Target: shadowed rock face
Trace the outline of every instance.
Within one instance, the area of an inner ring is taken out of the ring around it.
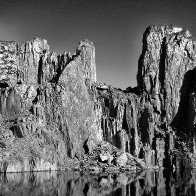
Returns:
[[[138,72],[137,76],[138,86],[134,88],[130,87],[123,91],[104,84],[96,83],[95,49],[92,42],[86,40],[80,43],[74,55],[66,53],[59,55],[49,52],[49,47],[46,40],[37,39],[24,43],[0,41],[0,111],[1,115],[0,140],[0,172],[19,171],[52,170],[68,168],[80,168],[81,161],[90,167],[97,168],[97,163],[102,162],[102,169],[111,165],[126,168],[136,167],[144,168],[157,166],[181,169],[183,162],[183,167],[194,167],[196,110],[195,101],[196,85],[195,81],[196,75],[195,69],[196,49],[196,43],[192,40],[189,31],[173,26],[160,25],[148,27],[143,35],[143,49],[138,64]],[[108,150],[114,146],[116,150]],[[96,156],[97,152],[102,154]],[[91,161],[95,162],[89,165]]]

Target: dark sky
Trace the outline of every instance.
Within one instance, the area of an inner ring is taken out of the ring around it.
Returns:
[[[66,51],[74,52],[80,40],[87,38],[94,42],[96,50],[97,80],[124,89],[129,86],[136,87],[136,76],[138,59],[142,49],[142,35],[147,26],[154,24],[175,24],[189,29],[192,34],[196,36],[196,4],[195,0],[122,0],[4,0],[0,0],[0,40],[10,40],[25,41],[30,40],[35,37],[39,37],[47,39],[50,46],[50,50],[59,53]]]

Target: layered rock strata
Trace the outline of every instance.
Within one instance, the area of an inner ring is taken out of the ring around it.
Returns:
[[[126,170],[154,167],[167,167],[177,169],[184,167],[195,167],[195,153],[196,95],[195,73],[196,44],[192,39],[189,31],[172,25],[159,25],[146,28],[143,38],[143,50],[138,62],[138,72],[137,76],[138,86],[134,88],[129,87],[125,90],[117,89],[105,84],[96,83],[95,49],[93,43],[87,40],[80,42],[75,54],[65,53],[58,55],[49,51],[49,47],[46,40],[36,38],[29,42],[24,43],[0,41],[0,92],[1,96],[0,103],[1,122],[0,135],[0,172],[22,171],[55,170],[68,168],[85,169],[87,165],[96,171],[113,170],[120,168]]]

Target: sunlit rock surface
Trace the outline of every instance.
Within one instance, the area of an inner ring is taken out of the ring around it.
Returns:
[[[109,85],[96,82],[95,48],[92,42],[85,40],[81,42],[73,55],[66,52],[58,55],[50,51],[46,40],[37,38],[25,43],[20,43],[12,41],[0,41],[0,48],[0,141],[0,172],[55,170],[73,169],[82,170],[94,173],[137,170],[166,167],[178,171],[182,168],[195,167],[195,155],[196,151],[195,143],[196,107],[196,85],[195,81],[196,75],[195,67],[196,51],[196,43],[192,40],[190,32],[182,28],[169,25],[149,26],[144,33],[142,53],[138,61],[137,88],[129,87],[125,90],[117,89]]]
[[[98,142],[102,140],[101,129],[98,116],[99,112],[95,112],[93,97],[90,93],[90,88],[92,83],[96,82],[95,57],[95,50],[93,44],[87,40],[81,42],[74,55],[65,52],[64,54],[58,55],[49,52],[49,47],[46,41],[37,38],[29,42],[22,44],[15,42],[1,42],[1,59],[1,74],[0,78],[1,94],[0,108],[1,114],[1,121],[0,144],[1,149],[0,154],[0,161],[1,165],[0,170],[10,172],[14,171],[51,170],[60,169],[66,166],[73,167],[68,164],[76,163],[74,159],[81,160],[85,150],[85,146],[89,151]]]

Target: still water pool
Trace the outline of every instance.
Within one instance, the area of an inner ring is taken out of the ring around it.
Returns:
[[[0,174],[0,196],[62,196],[145,196],[179,196],[183,195],[192,196],[196,195],[196,171],[192,170],[187,170],[182,173],[178,174],[176,172],[172,173],[166,170],[161,170],[157,171],[145,171],[138,173],[127,173],[111,174],[91,175],[69,172],[39,172],[31,173],[27,172],[23,173],[16,173]]]

